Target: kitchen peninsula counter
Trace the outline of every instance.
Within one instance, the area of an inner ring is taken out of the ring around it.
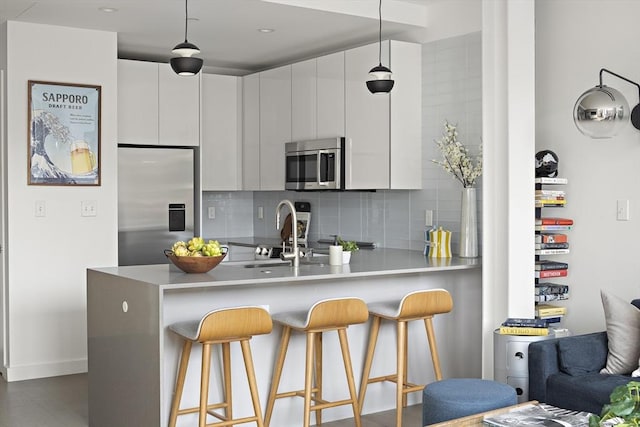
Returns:
[[[361,297],[368,303],[398,298],[412,290],[444,288],[452,292],[455,310],[435,320],[443,371],[450,376],[480,376],[481,328],[481,263],[480,259],[428,259],[419,251],[392,249],[359,250],[352,257],[350,265],[330,266],[327,257],[314,257],[302,262],[299,268],[274,264],[274,259],[223,263],[206,274],[186,274],[169,264],[157,265],[93,268],[87,271],[89,380],[89,417],[91,426],[166,426],[181,343],[168,328],[171,323],[199,318],[212,309],[245,305],[263,305],[272,313],[307,308],[320,299],[349,296]],[[274,325],[272,334],[256,337],[251,341],[261,404],[264,409],[281,329]],[[409,376],[425,384],[434,380],[424,328],[412,327],[409,332]],[[341,381],[344,374],[342,364],[328,362],[331,354],[340,354],[337,339],[329,334],[325,340],[325,395],[346,396],[347,390]],[[233,375],[235,415],[248,415],[252,412],[239,350],[232,345]],[[304,342],[294,335],[290,354],[284,367],[282,387],[296,387],[303,379],[303,358],[295,355],[304,349]],[[272,424],[283,427],[300,425],[302,417],[302,399],[285,399],[275,405]],[[384,375],[392,371],[395,358],[395,330],[382,328],[379,339],[381,344],[372,373],[380,369]],[[350,326],[349,333],[354,372],[359,383],[368,332],[368,324]],[[371,386],[362,413],[376,412],[394,408],[394,392],[387,386]],[[198,399],[198,351],[194,349],[183,400],[195,406]],[[323,410],[323,421],[352,417],[348,407]],[[217,396],[219,378],[214,375],[212,382],[212,397]],[[177,426],[192,424],[195,419],[183,415]],[[408,402],[420,402],[420,396],[416,392]],[[259,267],[247,268],[245,264],[265,264]],[[451,334],[459,334],[453,339],[444,339]]]

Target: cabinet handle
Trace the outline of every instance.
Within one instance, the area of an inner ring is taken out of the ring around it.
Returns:
[[[524,359],[524,354],[521,352],[517,352],[516,354],[515,352],[515,357],[519,358],[520,359]]]

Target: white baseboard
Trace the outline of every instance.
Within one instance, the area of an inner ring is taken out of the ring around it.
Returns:
[[[82,373],[88,372],[88,364],[87,359],[72,360],[45,364],[39,364],[15,366],[6,366],[1,371],[4,375],[4,379],[9,382],[51,377]]]

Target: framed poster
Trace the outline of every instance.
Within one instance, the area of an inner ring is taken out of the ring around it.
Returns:
[[[28,85],[28,185],[100,185],[100,138],[101,86],[35,81],[29,80]]]

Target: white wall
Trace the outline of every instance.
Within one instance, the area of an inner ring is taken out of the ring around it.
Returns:
[[[6,363],[3,373],[9,381],[87,371],[86,328],[86,267],[117,265],[117,170],[116,166],[117,36],[113,33],[8,21],[7,28],[7,136],[6,141],[7,167],[2,172],[7,181],[8,191],[4,208],[8,207],[5,260],[7,271],[4,287],[8,308],[4,314],[5,324]],[[27,186],[27,83],[29,79],[36,80],[102,85],[101,187]],[[84,199],[97,201],[97,217],[80,217],[80,204]],[[46,201],[46,216],[36,218],[33,213],[36,200]]]
[[[637,186],[640,181],[640,132],[629,125],[615,138],[598,140],[583,136],[573,124],[572,111],[576,100],[583,92],[597,84],[599,69],[605,68],[640,83],[640,46],[635,42],[640,34],[637,23],[640,12],[640,2],[633,0],[610,0],[605,3],[573,0],[536,0],[536,150],[551,149],[559,156],[560,176],[568,178],[567,193],[567,206],[562,213],[574,219],[575,225],[570,234],[571,254],[556,258],[569,263],[570,299],[564,304],[569,308],[565,324],[575,333],[604,330],[604,319],[599,292],[604,288],[627,300],[640,297],[640,266],[637,249],[640,236],[640,193]],[[638,104],[638,88],[612,76],[604,74],[603,83],[622,91],[631,106]],[[616,221],[616,202],[620,199],[630,200],[630,221]]]

